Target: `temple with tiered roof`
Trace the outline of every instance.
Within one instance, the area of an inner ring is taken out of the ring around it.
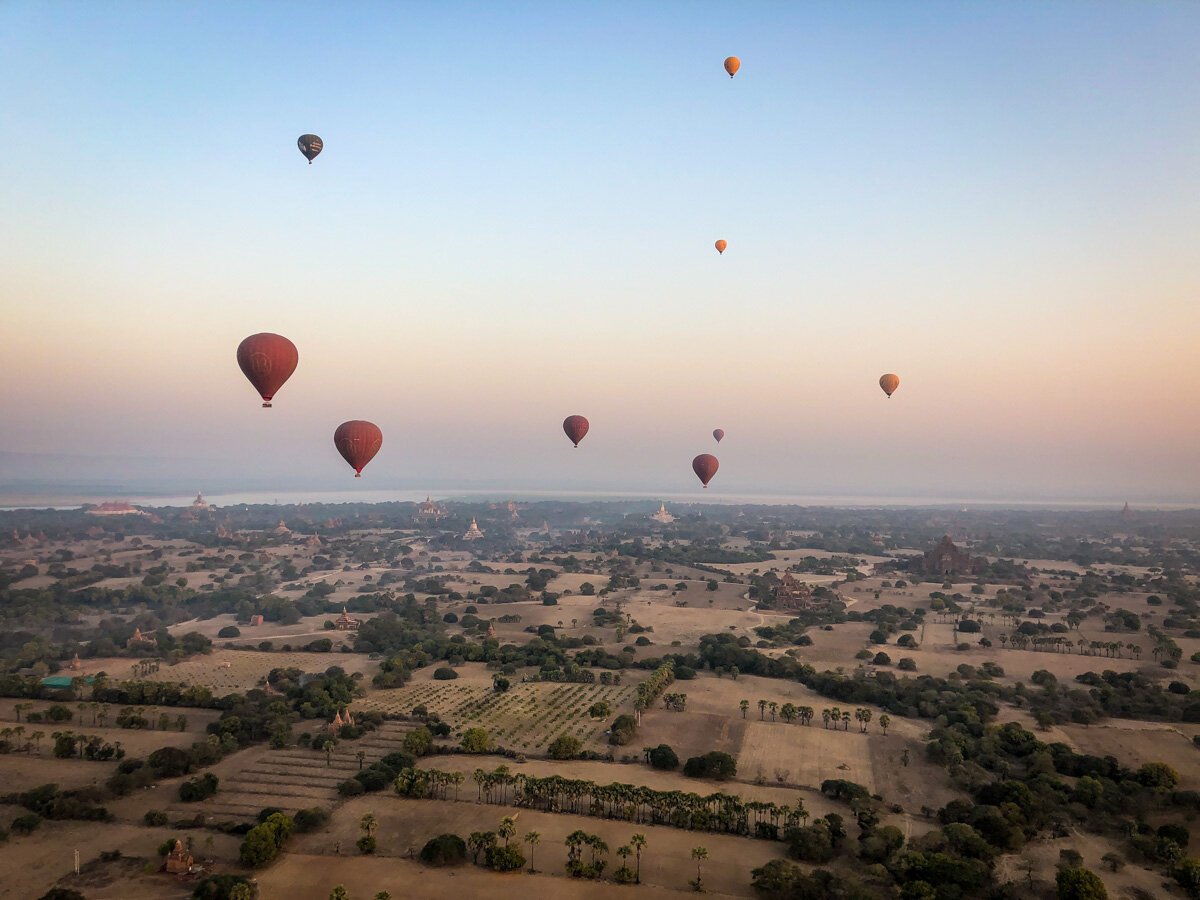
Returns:
[[[476,519],[473,517],[469,527],[462,537],[463,540],[469,541],[481,539],[485,536],[478,526]]]
[[[662,524],[669,524],[674,522],[675,517],[665,509],[665,503],[660,503],[660,508],[657,512],[650,516],[651,519]]]

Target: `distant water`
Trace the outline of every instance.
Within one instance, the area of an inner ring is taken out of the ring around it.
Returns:
[[[994,499],[954,497],[855,495],[725,494],[715,491],[685,493],[542,491],[498,488],[451,491],[440,490],[290,491],[251,491],[205,494],[205,499],[214,506],[418,502],[430,495],[439,500],[478,502],[513,500],[538,501],[554,500],[575,501],[657,501],[727,505],[784,505],[851,508],[896,507],[1071,509],[1121,509],[1124,499]],[[194,494],[178,495],[128,494],[117,490],[109,496],[90,496],[43,494],[0,494],[0,510],[31,509],[74,509],[83,504],[117,500],[148,507],[187,507],[196,499]],[[1137,509],[1194,509],[1198,504],[1176,503],[1143,503]]]

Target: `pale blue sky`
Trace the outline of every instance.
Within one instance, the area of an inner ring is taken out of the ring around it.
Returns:
[[[718,424],[729,432],[714,490],[912,494],[939,489],[961,496],[1122,496],[1200,499],[1195,452],[1200,381],[1189,363],[1200,324],[1200,3],[531,3],[525,4],[23,3],[0,4],[0,83],[5,175],[0,181],[0,280],[6,323],[0,353],[13,363],[0,451],[172,458],[208,477],[340,487],[346,472],[328,437],[343,418],[371,418],[385,429],[385,448],[366,473],[381,483],[683,490],[693,486],[689,462]],[[287,334],[300,346],[301,366],[272,413],[261,413],[232,361],[238,340],[261,329]],[[592,417],[595,431],[573,458],[557,424],[576,411]],[[294,146],[297,134],[322,135],[327,149],[310,168]],[[885,402],[874,383],[883,370],[901,373],[902,390]],[[732,53],[744,63],[732,82],[720,65]]]

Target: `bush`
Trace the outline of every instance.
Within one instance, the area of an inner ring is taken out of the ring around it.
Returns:
[[[467,847],[462,838],[455,834],[444,833],[428,841],[421,850],[419,855],[421,860],[429,865],[438,866],[458,865],[465,861],[467,853]]]
[[[726,780],[736,775],[736,761],[730,754],[718,751],[712,751],[702,756],[692,757],[687,760],[683,770],[684,774],[690,777]]]
[[[657,769],[668,770],[673,770],[679,767],[679,758],[672,748],[664,743],[650,750],[649,755],[649,761],[652,766]]]
[[[244,884],[249,886],[249,882],[244,877],[228,874],[221,874],[204,877],[195,887],[192,894],[193,900],[229,900],[234,888]]]
[[[445,666],[437,668],[433,674],[433,679],[447,681],[456,679],[459,677],[457,672],[452,668]]]
[[[578,756],[582,748],[581,742],[573,736],[565,733],[556,738],[549,746],[548,754],[551,759],[564,760],[573,759]]]
[[[674,667],[674,673],[676,680],[690,680],[695,679],[696,675],[695,669],[684,665],[678,665]]]
[[[372,836],[365,835],[357,839],[356,846],[360,852],[366,855],[372,854],[375,852],[377,845],[376,839]]]
[[[200,777],[188,780],[179,786],[179,798],[185,802],[195,802],[204,800],[216,793],[219,785],[219,778],[210,772]]]
[[[634,717],[627,714],[623,714],[615,719],[610,728],[609,743],[618,746],[627,744],[633,737],[636,731],[637,723]]]
[[[484,728],[474,727],[464,732],[461,743],[463,750],[468,753],[485,753],[492,749],[493,742],[488,732]]]
[[[908,657],[904,657],[899,660],[897,664],[898,668],[903,671],[915,671],[918,669],[914,659]]]
[[[168,817],[164,812],[157,810],[148,810],[143,817],[143,822],[146,826],[155,827],[161,827],[166,825],[168,821]]]
[[[28,835],[38,828],[42,820],[41,817],[33,813],[28,813],[15,818],[10,825],[10,829],[13,833],[23,835]]]
[[[506,846],[501,845],[490,847],[486,850],[485,857],[486,865],[496,871],[515,871],[521,869],[526,861],[517,844]]]
[[[241,636],[240,629],[234,625],[229,625],[219,629],[217,636],[219,638],[236,638]]]
[[[294,817],[296,831],[302,833],[312,832],[322,827],[328,822],[330,815],[326,809],[319,807],[312,807],[299,810]]]
[[[364,793],[365,789],[362,783],[353,778],[338,784],[337,789],[339,796],[347,798],[360,795]]]
[[[403,743],[404,751],[414,757],[426,756],[432,746],[433,740],[432,734],[427,727],[422,726],[408,733],[405,737]]]

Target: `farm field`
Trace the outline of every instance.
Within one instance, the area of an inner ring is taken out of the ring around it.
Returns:
[[[368,678],[378,671],[379,663],[362,654],[338,653],[245,651],[217,648],[211,653],[192,656],[174,665],[163,663],[157,671],[145,676],[136,676],[147,680],[208,686],[217,695],[234,692],[243,692],[261,686],[271,670],[277,668],[297,668],[306,673],[323,672],[331,666],[340,666],[350,673],[361,672]],[[83,661],[82,676],[102,671],[119,680],[133,678],[131,660],[119,658],[98,658]]]
[[[354,705],[355,709],[376,710],[389,715],[408,715],[417,705],[424,705],[454,727],[458,734],[470,727],[485,727],[500,746],[533,754],[544,754],[548,744],[561,734],[568,733],[578,738],[585,748],[601,752],[608,747],[604,733],[613,718],[623,712],[631,712],[637,683],[630,676],[640,673],[626,673],[621,685],[558,683],[521,683],[514,678],[509,691],[498,694],[492,689],[491,674],[481,664],[466,664],[459,669],[460,678],[453,681],[436,681],[431,678],[432,668],[424,669],[404,688],[370,691],[365,698]],[[593,719],[588,715],[589,707],[600,701],[608,702],[612,711],[609,716]]]

